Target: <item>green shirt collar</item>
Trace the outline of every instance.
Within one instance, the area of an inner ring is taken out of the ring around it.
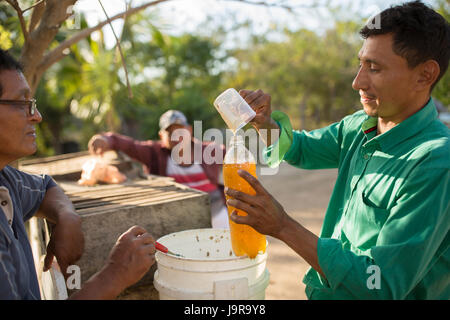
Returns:
[[[375,144],[380,146],[381,150],[385,152],[401,143],[405,140],[415,135],[428,126],[431,122],[437,118],[438,114],[432,98],[430,98],[426,105],[421,109],[388,131],[376,137],[377,117],[368,117],[362,124],[362,129],[368,140],[365,145]]]

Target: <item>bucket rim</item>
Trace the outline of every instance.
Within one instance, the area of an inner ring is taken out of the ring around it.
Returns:
[[[233,255],[229,257],[200,259],[196,258],[181,257],[166,253],[161,252],[157,252],[156,258],[160,255],[165,257],[179,261],[187,261],[207,263],[210,262],[217,262],[236,261],[249,259],[255,262],[255,264],[259,264],[267,259],[267,253],[268,241],[266,238],[266,248],[264,252],[260,251],[258,253],[254,258],[249,258],[248,255],[238,256]],[[229,232],[229,229],[225,228],[200,228],[196,229],[190,229],[172,233],[163,236],[157,239],[156,241],[164,245],[164,240],[177,235],[178,234],[200,232],[210,232],[214,230],[219,231],[225,232]]]

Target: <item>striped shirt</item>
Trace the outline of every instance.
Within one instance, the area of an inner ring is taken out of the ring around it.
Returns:
[[[31,218],[39,208],[45,196],[46,190],[57,185],[49,176],[32,175],[27,174],[11,167],[7,166],[0,171],[0,279],[0,300],[21,299],[40,299],[40,292],[32,253],[24,222]]]
[[[227,209],[223,202],[222,191],[214,184],[209,180],[201,165],[195,163],[189,166],[185,167],[179,165],[173,160],[171,156],[168,156],[167,163],[167,176],[174,178],[176,182],[201,191],[208,193],[210,197],[211,213],[211,224],[213,228],[229,228]]]
[[[185,167],[178,165],[169,155],[167,163],[167,176],[174,178],[176,182],[187,186],[191,188],[210,193],[217,190],[217,186],[210,181],[206,175],[204,171],[200,165],[195,163],[189,166]]]

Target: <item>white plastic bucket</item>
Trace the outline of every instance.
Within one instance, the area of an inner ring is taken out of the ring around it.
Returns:
[[[179,257],[160,252],[156,252],[157,270],[154,276],[154,285],[159,293],[160,300],[223,300],[227,299],[252,300],[261,300],[265,298],[265,290],[268,286],[270,274],[266,268],[267,253],[259,254],[252,260],[246,256],[237,257],[232,253],[229,229],[194,229],[170,234],[156,240],[175,253],[185,256]]]

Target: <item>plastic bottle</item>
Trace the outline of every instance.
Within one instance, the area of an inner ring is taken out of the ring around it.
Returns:
[[[256,163],[253,156],[249,150],[245,147],[243,137],[239,135],[234,135],[231,139],[229,148],[224,158],[223,171],[224,185],[229,188],[253,195],[255,194],[254,189],[241,177],[237,173],[239,169],[245,170],[256,177]],[[240,256],[247,254],[249,258],[255,258],[260,251],[264,253],[266,249],[266,240],[265,236],[259,233],[251,227],[247,225],[235,223],[229,219],[232,248],[235,255]],[[237,210],[237,215],[248,215],[244,211],[228,206],[228,213],[230,217],[233,210]],[[230,198],[226,196],[228,200]]]

